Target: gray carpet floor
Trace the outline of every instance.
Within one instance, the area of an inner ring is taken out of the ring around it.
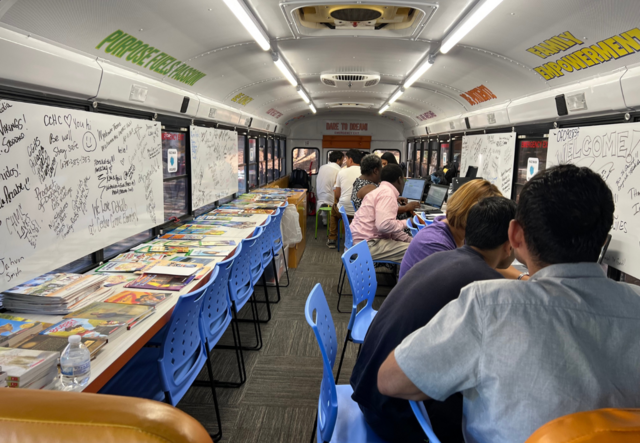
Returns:
[[[307,297],[316,283],[321,284],[330,306],[340,345],[344,340],[350,314],[337,312],[337,286],[341,264],[341,253],[326,247],[326,228],[319,226],[317,241],[314,237],[315,217],[308,217],[306,249],[299,268],[289,270],[290,282],[289,287],[281,289],[281,302],[271,305],[272,319],[261,327],[264,344],[260,351],[244,351],[248,381],[240,388],[216,388],[221,410],[223,442],[244,443],[296,443],[309,441],[315,418],[322,372],[322,359],[316,339],[305,319],[304,308]],[[209,387],[192,387],[177,407],[197,419],[210,433],[217,430],[212,394]],[[221,381],[235,381],[239,378],[234,350],[213,350],[212,357],[214,377]],[[357,354],[357,346],[349,341],[339,383],[348,383]],[[255,344],[253,325],[241,322],[240,327],[243,346]],[[341,311],[351,311],[351,292],[347,282],[341,304]],[[391,275],[379,275],[379,285],[392,283]],[[219,344],[233,344],[232,336],[229,330]],[[248,303],[239,314],[242,319],[251,316]],[[378,295],[388,294],[389,287],[379,286]],[[266,306],[262,304],[259,308],[261,318],[266,318]],[[264,289],[257,287],[258,300],[264,299]],[[269,287],[270,299],[276,299],[276,289]],[[378,307],[385,298],[377,296],[373,308]],[[206,368],[199,377],[207,381]],[[342,351],[342,344],[338,351],[338,357]]]

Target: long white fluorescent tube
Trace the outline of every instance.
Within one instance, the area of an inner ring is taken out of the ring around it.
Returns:
[[[405,89],[409,87],[419,79],[433,64],[428,61],[430,60],[425,60],[411,75],[411,76],[406,79],[403,85]]]
[[[302,87],[298,86],[297,91],[298,93],[305,102],[305,103],[309,104],[310,103],[310,99],[309,98]]]
[[[390,105],[388,104],[386,105],[385,105],[379,110],[379,114],[382,114],[388,109]]]
[[[451,32],[447,36],[443,41],[439,51],[444,54],[445,54],[454,46],[503,1],[504,0],[481,0]]]
[[[283,62],[281,58],[278,55],[278,57],[274,62],[275,64],[287,79],[293,86],[297,86],[298,85],[297,80],[293,74],[289,69]]]
[[[314,103],[310,103],[309,106],[310,109],[313,113],[314,114],[316,113],[316,109],[314,105],[312,104]]]
[[[404,90],[401,88],[400,88],[392,95],[388,102],[389,105],[392,104],[403,94]]]
[[[240,22],[264,51],[270,50],[270,45],[268,37],[264,33],[258,26],[254,18],[242,0],[224,0],[224,2],[229,8]]]

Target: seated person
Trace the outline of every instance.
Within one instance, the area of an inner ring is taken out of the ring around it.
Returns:
[[[432,224],[421,230],[417,233],[402,261],[399,275],[400,279],[417,263],[435,252],[452,250],[463,245],[464,241],[467,216],[471,207],[477,203],[480,199],[493,196],[502,196],[497,187],[486,180],[473,180],[460,187],[451,197],[447,204],[446,215],[437,216]]]
[[[460,248],[434,254],[416,264],[392,290],[383,303],[368,330],[350,380],[354,392],[352,397],[359,405],[369,425],[382,438],[389,442],[416,443],[424,441],[424,434],[407,401],[382,395],[377,388],[378,370],[388,355],[406,337],[429,322],[447,303],[457,298],[462,288],[475,281],[503,278],[494,268],[507,268],[513,260],[513,252],[508,239],[509,222],[515,217],[515,202],[502,197],[490,197],[482,200],[470,210],[466,230],[466,245]],[[426,404],[436,435],[444,442],[462,442],[462,396],[455,394],[443,403],[431,401]]]
[[[354,245],[362,241],[367,241],[373,260],[386,260],[400,262],[409,245],[411,237],[402,230],[407,224],[396,219],[398,206],[397,199],[404,189],[404,179],[401,168],[397,165],[390,165],[382,169],[380,186],[366,195],[359,210],[355,214],[351,227]]]
[[[386,359],[378,373],[378,388],[382,394],[412,400],[445,399],[457,391],[464,397],[464,434],[466,442],[522,443],[542,425],[567,414],[603,408],[637,408],[640,403],[639,360],[640,348],[640,288],[609,279],[597,261],[614,219],[614,203],[611,191],[598,173],[584,167],[562,165],[538,173],[524,185],[518,201],[516,216],[509,229],[509,238],[517,259],[527,265],[532,277],[527,281],[499,280],[476,282],[464,288],[457,299],[445,306],[429,323],[406,338]]]
[[[389,164],[394,164],[398,165],[398,162],[396,158],[393,154],[389,152],[384,152],[381,157],[380,156],[382,163],[383,168]]]
[[[356,210],[357,211],[360,207],[363,197],[378,187],[381,180],[382,163],[379,157],[374,154],[368,154],[362,158],[360,165],[361,175],[354,181],[351,199]]]

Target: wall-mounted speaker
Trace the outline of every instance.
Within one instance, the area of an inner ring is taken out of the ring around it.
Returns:
[[[183,99],[182,105],[181,106],[180,113],[186,113],[187,110],[189,105],[190,99],[189,97],[185,96]]]
[[[568,115],[568,111],[566,102],[564,94],[561,94],[557,96],[556,95],[555,99],[557,111],[558,116],[561,116]]]

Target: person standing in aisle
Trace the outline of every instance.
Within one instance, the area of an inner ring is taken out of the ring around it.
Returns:
[[[336,178],[341,169],[344,156],[341,151],[332,151],[329,156],[329,162],[321,167],[320,168],[316,179],[317,197],[316,211],[321,207],[332,207],[335,201],[334,190],[334,186],[336,182]],[[326,211],[321,214],[324,226],[327,224],[327,220]],[[329,229],[337,229],[337,227],[331,228]]]
[[[335,201],[331,211],[330,234],[327,242],[327,246],[332,249],[336,248],[337,233],[338,227],[338,223],[341,217],[339,209],[344,206],[347,214],[352,217],[354,213],[351,199],[353,184],[357,178],[361,175],[360,165],[360,161],[362,157],[362,153],[355,149],[349,149],[346,154],[346,158],[347,168],[340,171],[337,176],[334,189]]]

